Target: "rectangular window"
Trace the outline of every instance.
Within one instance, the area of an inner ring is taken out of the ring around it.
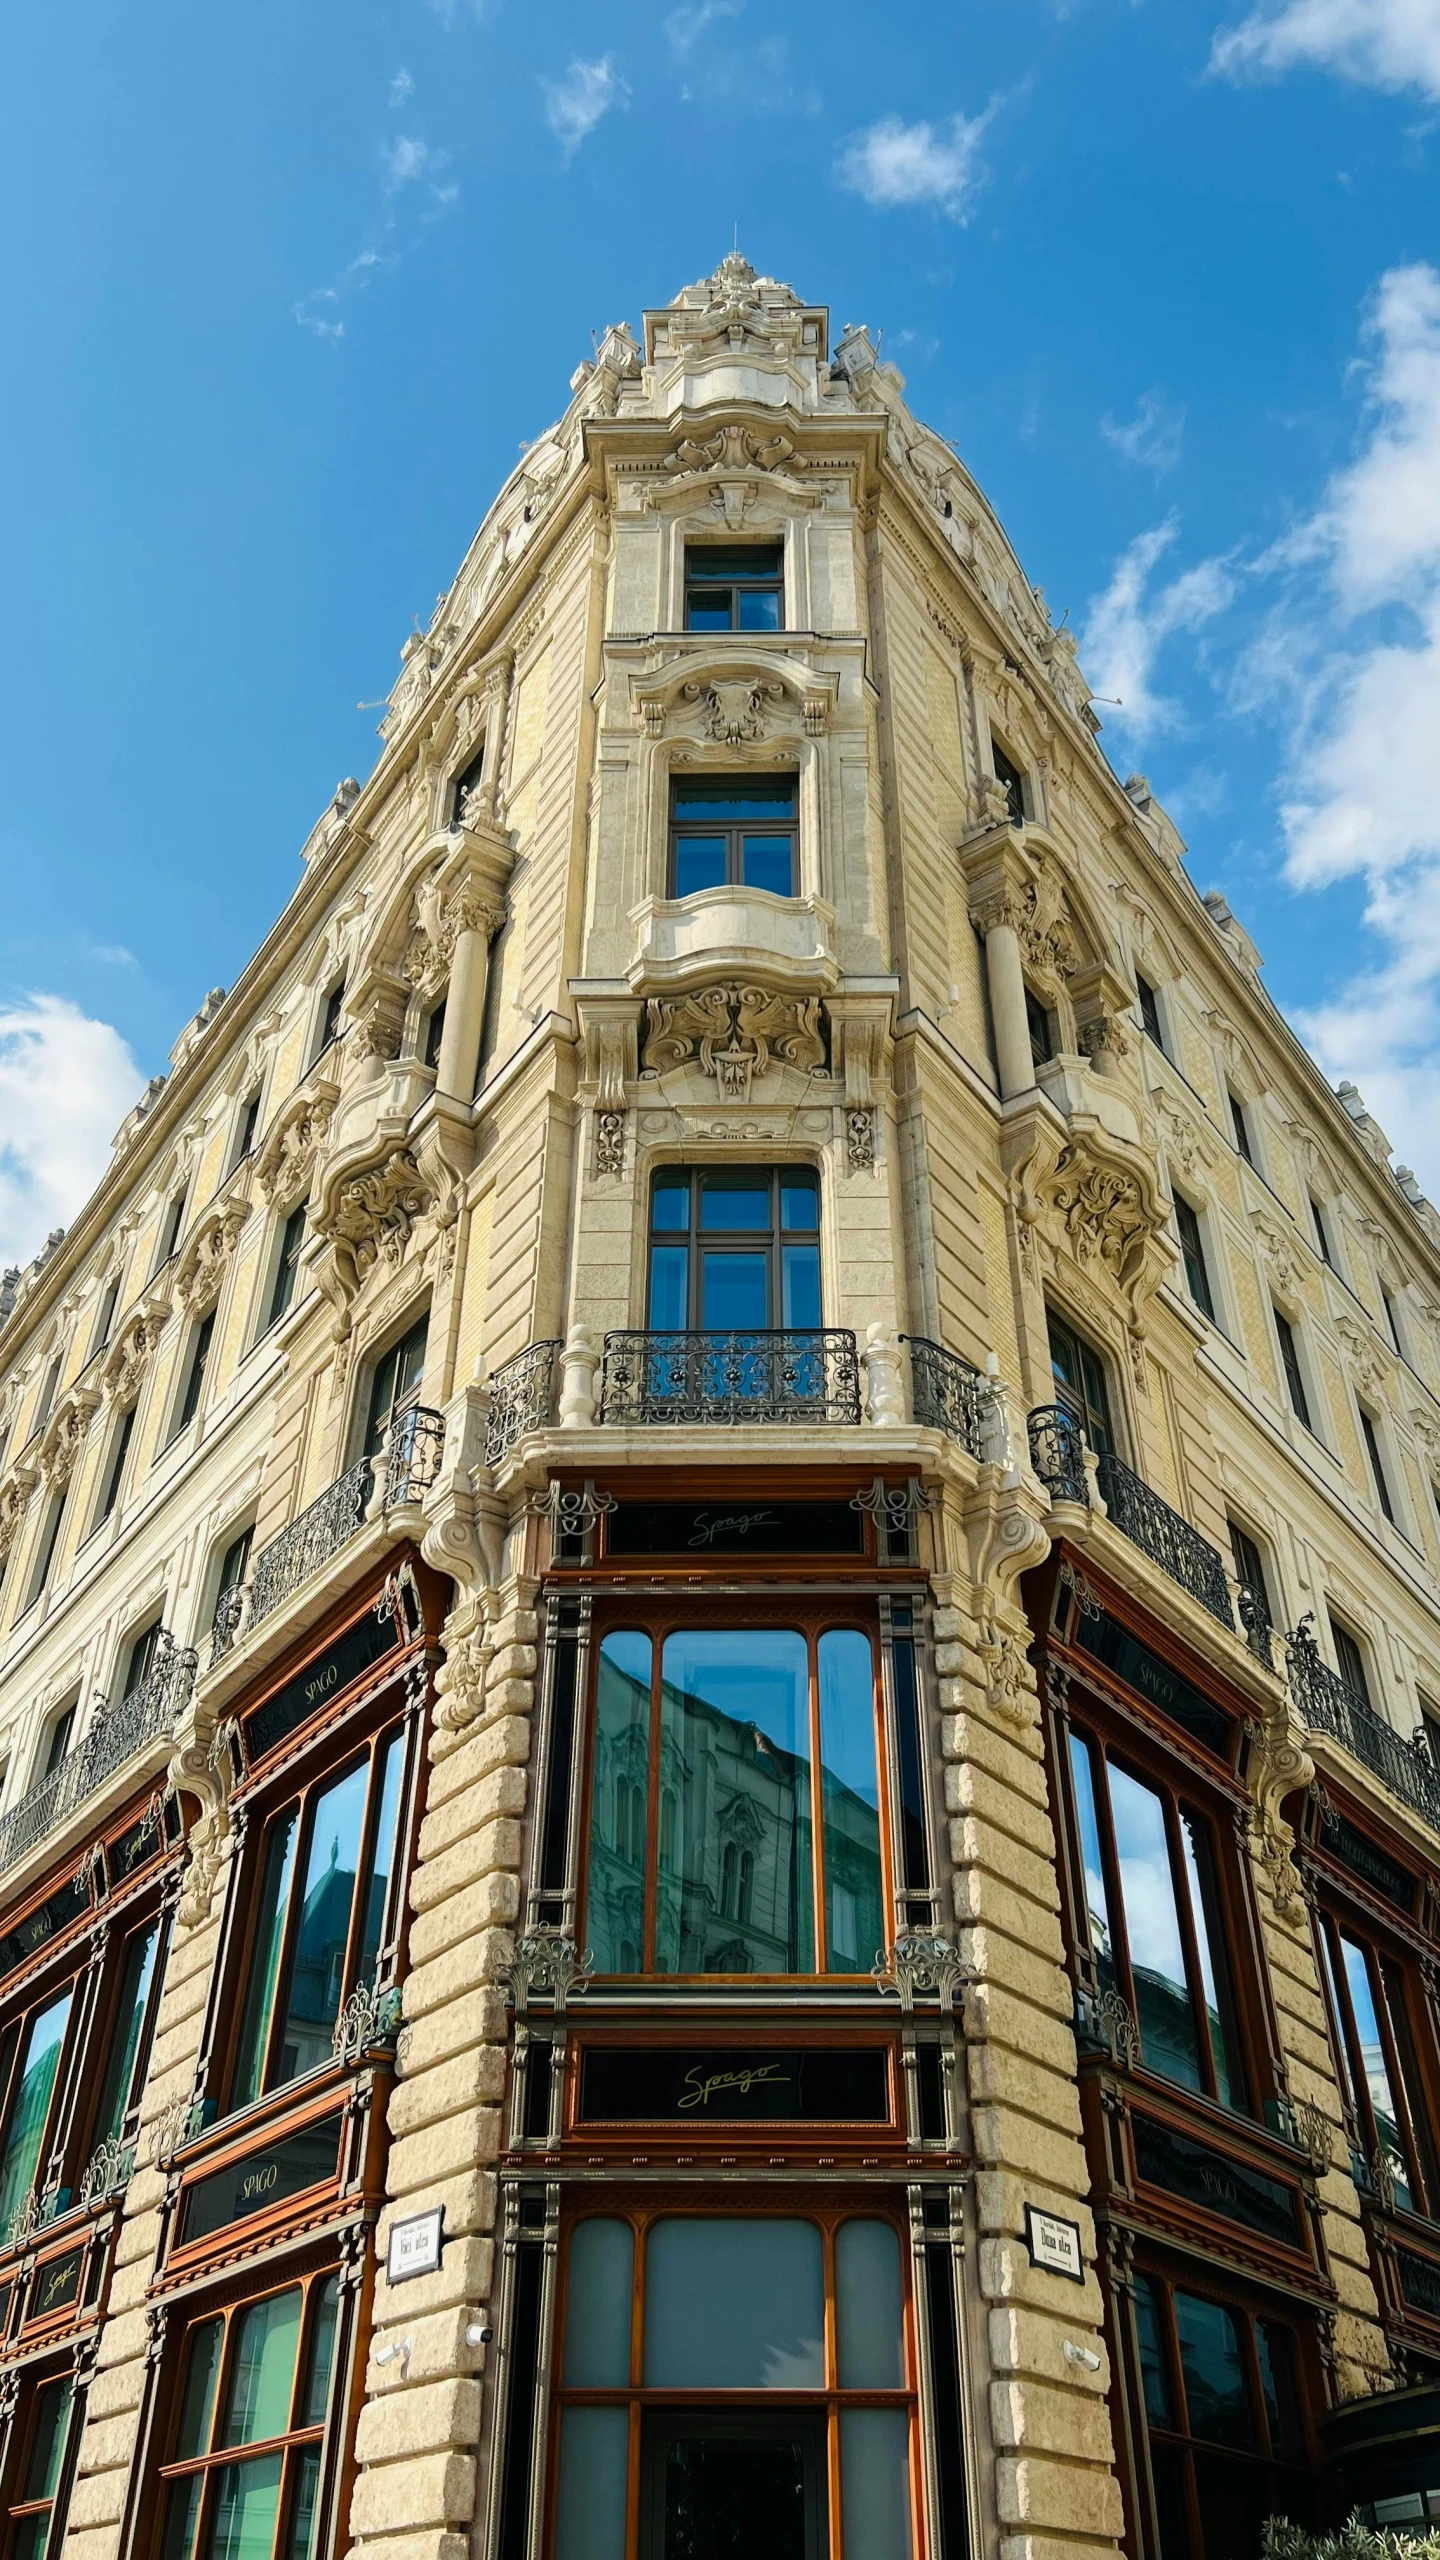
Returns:
[[[13,2474],[14,2488],[9,2510],[12,2521],[9,2560],[42,2560],[47,2549],[60,2550],[63,2542],[72,2468],[72,2436],[83,2408],[69,2375],[32,2385],[17,2433],[21,2449]]]
[[[775,632],[783,627],[783,545],[775,544],[732,546],[687,544],[685,559],[685,628],[694,631]]]
[[[371,1383],[363,1454],[373,1458],[383,1450],[393,1418],[418,1399],[423,1373],[429,1321],[428,1310],[399,1341],[392,1345],[376,1364]]]
[[[49,1496],[24,1605],[28,1609],[41,1597],[47,1585],[58,1547],[66,1506],[67,1488],[63,1487]]]
[[[48,2149],[75,1986],[73,1981],[12,2022],[0,2037],[0,2091],[3,2095],[3,2111],[0,2115],[0,2232],[9,2225],[27,2192],[41,2180],[48,2163]]]
[[[121,1415],[116,1428],[96,1522],[97,1527],[110,1518],[116,1507],[122,1486],[127,1458],[138,1407],[132,1403]]]
[[[1146,1037],[1164,1053],[1164,1043],[1157,997],[1153,985],[1137,970],[1135,982],[1142,1029]]]
[[[222,1560],[217,1588],[217,1597],[237,1588],[244,1581],[253,1542],[254,1528],[253,1522],[241,1531],[227,1546]]]
[[[1310,1194],[1309,1203],[1317,1246],[1322,1258],[1329,1267],[1335,1267],[1335,1259],[1331,1246],[1326,1214],[1314,1196]]]
[[[238,2107],[331,2060],[333,2031],[345,2000],[359,1984],[374,1985],[381,1953],[392,1943],[395,1931],[404,1738],[399,1725],[389,1727],[340,1774],[319,1780],[272,1815],[263,1838],[256,1912],[243,1994],[230,2102]]]
[[[1367,2154],[1381,2165],[1399,2209],[1433,2218],[1440,2209],[1434,2141],[1412,2017],[1424,2014],[1424,2002],[1412,2003],[1401,1963],[1324,1912],[1320,1921],[1324,1980],[1341,2080]]]
[[[1292,1326],[1280,1311],[1272,1306],[1273,1314],[1289,1402],[1296,1417],[1308,1431],[1313,1429],[1295,1335]]]
[[[1099,1356],[1086,1341],[1048,1309],[1047,1315],[1050,1358],[1057,1405],[1072,1418],[1090,1446],[1100,1454],[1114,1449],[1105,1367]]]
[[[1023,826],[1026,819],[1023,776],[1020,770],[993,736],[991,742],[991,759],[995,778],[1006,794],[1009,820],[1013,826]]]
[[[78,1702],[72,1701],[51,1723],[47,1732],[40,1773],[45,1778],[52,1776],[62,1764],[68,1753],[78,1710]]]
[[[794,1629],[729,1627],[673,1630],[658,1648],[643,1630],[610,1632],[599,1648],[591,1779],[586,1935],[601,1973],[674,1975],[868,1973],[887,1929],[878,1778],[878,1695],[872,1639],[859,1629],[830,1628],[817,1636]]]
[[[237,1125],[236,1140],[231,1162],[231,1169],[247,1159],[253,1149],[261,1102],[261,1091],[258,1086],[250,1095],[242,1106]]]
[[[183,1188],[171,1200],[161,1232],[156,1268],[161,1268],[172,1258],[177,1248],[185,1214],[187,1192]]]
[[[326,993],[319,1022],[313,1064],[329,1049],[341,1034],[343,1005],[345,994],[345,981],[342,975]]]
[[[427,1018],[423,1051],[423,1063],[432,1070],[438,1068],[446,1014],[446,1003],[443,998],[432,1010]]]
[[[109,1341],[122,1285],[121,1277],[118,1273],[107,1284],[99,1305],[92,1349],[92,1355],[105,1347]]]
[[[108,2041],[89,2148],[91,2155],[102,2142],[127,2140],[134,2134],[153,2033],[163,1963],[159,1961],[163,1926],[157,1915],[129,1934],[124,1943],[117,1975],[113,1978],[113,1999],[105,2004]]]
[[[199,1408],[215,1329],[215,1310],[211,1309],[197,1325],[192,1340],[183,1392],[172,1437],[178,1436],[194,1418]]]
[[[1242,1615],[1242,1621],[1251,1633],[1256,1624],[1267,1632],[1274,1623],[1262,1557],[1257,1543],[1247,1531],[1231,1519],[1228,1524],[1234,1570],[1243,1594],[1249,1594],[1254,1619]]]
[[[141,1688],[149,1677],[157,1659],[163,1628],[162,1619],[157,1616],[136,1635],[130,1646],[121,1696],[128,1698]]]
[[[1376,1497],[1383,1514],[1391,1524],[1395,1526],[1395,1514],[1381,1452],[1377,1427],[1373,1418],[1364,1407],[1358,1408],[1362,1432]]]
[[[1253,1154],[1246,1108],[1232,1090],[1227,1089],[1230,1114],[1235,1143],[1238,1152],[1245,1161],[1253,1166],[1255,1161]]]
[[[1391,1344],[1397,1355],[1404,1358],[1404,1349],[1401,1339],[1396,1306],[1388,1292],[1382,1287],[1379,1292],[1385,1321],[1385,1327]]]
[[[1188,1291],[1194,1303],[1211,1322],[1215,1322],[1215,1310],[1208,1274],[1199,1219],[1193,1207],[1180,1194],[1174,1196],[1174,1208]]]
[[[802,1166],[703,1169],[665,1168],[653,1177],[648,1322],[652,1329],[721,1332],[820,1328],[821,1310],[817,1174]]]
[[[1168,2560],[1204,2553],[1259,2551],[1262,2522],[1278,2511],[1302,2523],[1315,2521],[1313,2472],[1307,2462],[1297,2380],[1297,2341],[1289,2325],[1169,2284],[1156,2275],[1140,2274],[1134,2288],[1135,2331],[1161,2549]]]
[[[308,1202],[301,1202],[288,1214],[282,1231],[267,1310],[264,1330],[269,1331],[288,1310],[293,1299],[299,1255],[304,1241]]]
[[[1052,1017],[1032,990],[1027,986],[1025,990],[1025,1004],[1032,1062],[1037,1068],[1055,1055]]]
[[[30,1436],[41,1430],[48,1419],[59,1383],[62,1366],[62,1357],[57,1355],[50,1363],[45,1373],[35,1411],[30,1428]]]
[[[479,789],[483,781],[485,750],[483,739],[478,749],[452,783],[450,806],[451,810],[450,823],[453,829],[465,823],[467,813],[466,805],[470,792]]]
[[[1331,1616],[1330,1627],[1339,1675],[1346,1686],[1366,1710],[1373,1712],[1362,1650],[1354,1635]]]
[[[671,785],[670,897],[679,898],[726,885],[742,885],[787,898],[798,894],[796,778],[793,773],[738,773],[731,775],[676,776]]]
[[[316,2544],[323,2439],[335,2366],[340,2303],[338,2276],[329,2272],[192,2322],[183,2339],[181,2378],[169,2458],[160,2465],[166,2503],[162,2548],[166,2560],[305,2560]]]

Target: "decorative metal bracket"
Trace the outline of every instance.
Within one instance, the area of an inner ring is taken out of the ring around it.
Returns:
[[[341,2009],[332,2037],[332,2052],[342,2064],[355,2065],[372,2052],[395,2049],[402,2022],[402,1993],[395,1984],[382,1988],[362,1982],[353,1990]]]
[[[1139,2037],[1134,2018],[1122,1996],[1115,1990],[1096,1991],[1085,1983],[1074,1985],[1074,2031],[1077,2045],[1082,2051],[1107,2052],[1114,2067],[1128,2071],[1133,2070],[1139,2058]]]
[[[936,1932],[903,1934],[889,1950],[878,1951],[872,1971],[879,1992],[897,1994],[903,2013],[912,2012],[917,1995],[937,1995],[943,2013],[954,2015],[958,1997],[962,2002],[965,1989],[974,1978],[974,1969],[961,1956],[952,1941]]]
[[[586,1990],[595,1963],[591,1952],[579,1953],[574,1941],[562,1931],[540,1928],[517,1938],[510,1962],[500,1969],[498,1979],[508,1987],[517,2015],[525,2013],[533,1994],[550,1992],[556,2016],[563,2015],[568,1997]]]
[[[93,2206],[104,2202],[122,2192],[128,2185],[136,2164],[137,2148],[135,2141],[123,2142],[117,2137],[108,2137],[97,2147],[82,2176],[79,2193],[81,2206]]]

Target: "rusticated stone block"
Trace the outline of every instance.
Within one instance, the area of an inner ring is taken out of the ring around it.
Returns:
[[[389,2100],[388,2121],[392,2134],[400,2137],[478,2104],[498,2102],[503,2092],[506,2065],[504,2049],[495,2045],[479,2045],[398,2082]]]
[[[514,1923],[518,1910],[518,1883],[514,1872],[496,1871],[464,1891],[452,1895],[435,1911],[422,1915],[411,1928],[411,1949],[418,1963],[474,1935]]]
[[[475,2458],[454,2451],[397,2458],[362,2470],[356,2482],[351,2505],[351,2531],[358,2535],[399,2530],[411,2532],[419,2525],[455,2526],[468,2523],[473,2512],[475,2489]]]
[[[406,2388],[389,2390],[365,2403],[358,2422],[356,2448],[360,2461],[386,2462],[459,2448],[473,2448],[478,2439],[482,2388],[476,2378],[455,2376],[428,2384],[415,2382],[413,2358],[410,2382]]]

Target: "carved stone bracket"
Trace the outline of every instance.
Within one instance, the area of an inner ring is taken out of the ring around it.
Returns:
[[[647,1005],[647,1031],[642,1064],[660,1074],[695,1061],[705,1075],[713,1077],[725,1101],[748,1103],[752,1079],[763,1078],[777,1059],[802,1071],[814,1071],[825,1055],[818,998],[785,995],[758,985],[735,983],[720,985],[675,998],[651,998]]]
[[[50,1491],[57,1491],[69,1482],[84,1446],[91,1416],[101,1400],[98,1387],[88,1386],[74,1389],[52,1416],[40,1446],[38,1462],[41,1476]]]
[[[409,1148],[394,1145],[375,1165],[343,1176],[317,1205],[311,1224],[327,1249],[317,1266],[316,1276],[336,1307],[343,1329],[348,1329],[350,1306],[378,1263],[398,1267],[417,1220],[433,1207],[434,1195]]]
[[[1252,1221],[1268,1272],[1284,1296],[1293,1298],[1301,1295],[1310,1276],[1309,1260],[1299,1242],[1272,1217],[1256,1210],[1252,1215]]]
[[[1302,1880],[1292,1857],[1296,1832],[1280,1813],[1281,1804],[1288,1795],[1314,1783],[1315,1763],[1305,1747],[1306,1732],[1287,1699],[1271,1711],[1252,1739],[1248,1777],[1253,1803],[1248,1824],[1253,1852],[1267,1879],[1276,1916],[1289,1927],[1301,1927],[1304,1917]]]
[[[271,1207],[284,1207],[299,1199],[308,1188],[330,1127],[340,1087],[327,1079],[317,1079],[290,1102],[271,1128],[256,1160],[255,1175],[262,1193]]]
[[[175,1300],[189,1317],[199,1316],[216,1301],[249,1209],[248,1200],[234,1193],[202,1220],[186,1247],[176,1271],[174,1286]]]

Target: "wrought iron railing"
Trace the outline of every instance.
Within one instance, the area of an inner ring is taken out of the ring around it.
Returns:
[[[1423,1741],[1403,1738],[1321,1658],[1308,1617],[1285,1639],[1289,1653],[1291,1688],[1305,1724],[1338,1740],[1393,1793],[1440,1831],[1440,1774]]]
[[[81,1742],[0,1819],[0,1872],[16,1863],[100,1789],[110,1776],[144,1746],[170,1730],[188,1702],[198,1662],[195,1650],[178,1646],[168,1631],[160,1631],[149,1672],[129,1695],[112,1706],[104,1703]]]
[[[1234,1623],[1228,1577],[1220,1552],[1111,1451],[1097,1453],[1097,1483],[1111,1521],[1182,1589],[1199,1602],[1221,1625],[1233,1630]]]
[[[211,1623],[208,1667],[212,1668],[232,1647],[244,1618],[249,1595],[249,1586],[241,1582],[231,1584],[219,1593]]]
[[[861,1418],[859,1362],[854,1332],[837,1328],[722,1332],[624,1331],[605,1335],[600,1392],[600,1419],[605,1423],[739,1423],[769,1421],[821,1421],[857,1425]]]
[[[1236,1612],[1249,1649],[1267,1669],[1274,1669],[1274,1634],[1265,1593],[1244,1581],[1237,1584],[1235,1599]]]
[[[982,1454],[981,1429],[981,1400],[986,1381],[971,1363],[929,1338],[900,1336],[910,1351],[913,1419],[918,1426],[939,1429],[979,1459]]]
[[[1083,1454],[1083,1434],[1073,1417],[1060,1406],[1032,1409],[1027,1423],[1031,1463],[1034,1472],[1054,1500],[1089,1505],[1089,1490]]]
[[[385,1484],[384,1505],[387,1512],[418,1503],[437,1478],[443,1453],[445,1424],[442,1413],[417,1405],[405,1408],[390,1424],[384,1455]]]
[[[362,1457],[253,1558],[248,1585],[248,1627],[255,1627],[359,1531],[367,1514],[375,1484],[376,1461]],[[407,1408],[392,1421],[382,1459],[385,1510],[402,1508],[418,1499],[438,1472],[444,1437],[444,1416],[419,1406]]]
[[[534,1342],[500,1367],[492,1376],[485,1446],[485,1463],[493,1466],[526,1433],[546,1428],[551,1419],[556,1361],[562,1346],[556,1339]]]

